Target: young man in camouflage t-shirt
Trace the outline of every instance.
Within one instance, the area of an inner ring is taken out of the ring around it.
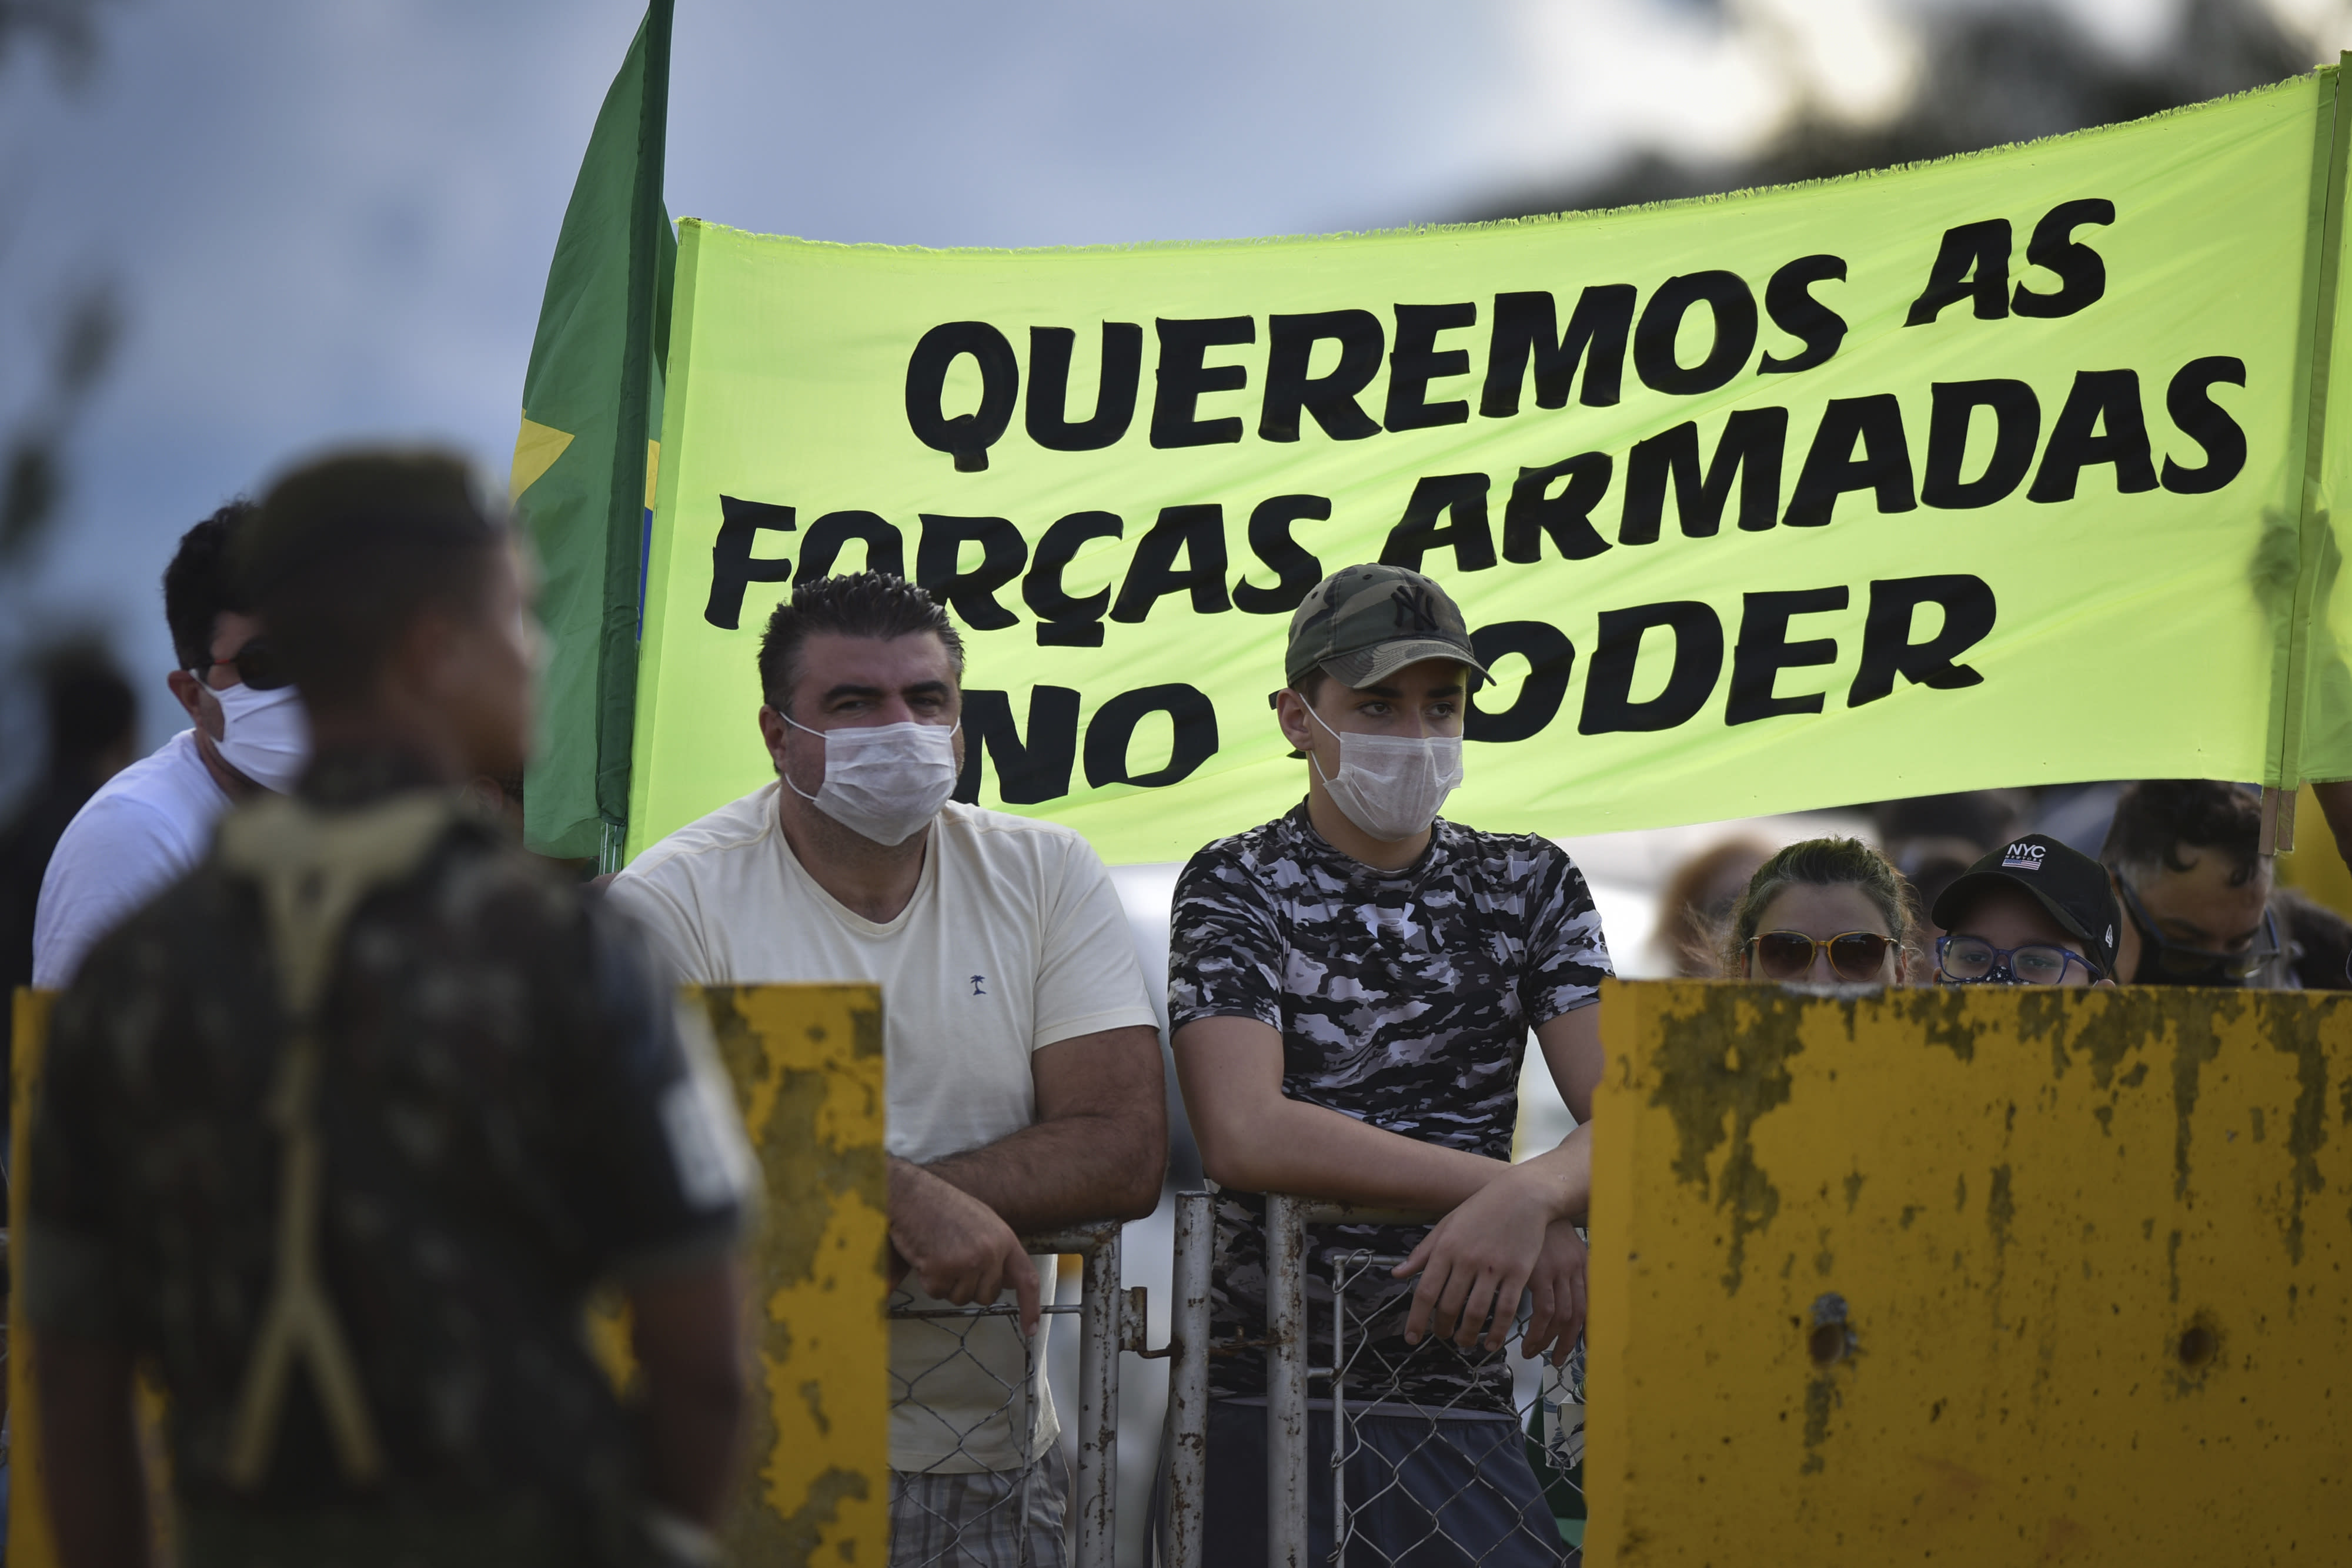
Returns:
[[[1592,897],[1567,853],[1542,837],[1483,833],[1435,817],[1461,774],[1461,737],[1469,681],[1483,677],[1457,607],[1432,580],[1397,567],[1345,568],[1311,592],[1294,616],[1277,716],[1285,737],[1309,760],[1307,800],[1281,819],[1201,850],[1180,880],[1173,915],[1170,1009],[1177,1068],[1207,1173],[1222,1185],[1213,1311],[1221,1339],[1265,1332],[1264,1192],[1444,1213],[1434,1228],[1355,1226],[1317,1231],[1309,1249],[1308,1304],[1317,1363],[1330,1359],[1330,1272],[1318,1260],[1327,1246],[1405,1258],[1349,1283],[1347,1397],[1356,1435],[1345,1477],[1357,1535],[1390,1561],[1558,1563],[1564,1551],[1518,1439],[1505,1344],[1524,1290],[1533,1294],[1525,1350],[1565,1356],[1582,1327],[1584,1249],[1575,1229],[1590,1191],[1587,1132],[1518,1166],[1510,1163],[1520,1062],[1530,1028],[1567,1102],[1581,1121],[1601,1068],[1595,1000],[1610,964]],[[1246,1352],[1213,1360],[1206,1562],[1265,1560],[1264,1360]],[[1311,1560],[1329,1553],[1328,1493],[1309,1489]],[[1310,1474],[1328,1464],[1328,1405],[1309,1418]]]

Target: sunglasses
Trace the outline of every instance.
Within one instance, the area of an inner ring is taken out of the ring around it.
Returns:
[[[1857,931],[1840,934],[1820,941],[1794,931],[1774,931],[1749,938],[1748,948],[1753,972],[1766,978],[1783,981],[1802,980],[1811,973],[1816,951],[1826,951],[1832,972],[1841,979],[1858,983],[1883,979],[1882,967],[1895,941],[1879,933]]]
[[[278,690],[292,684],[291,677],[286,671],[281,660],[265,638],[257,637],[247,642],[227,659],[208,661],[202,664],[189,666],[189,672],[208,686],[211,669],[227,664],[236,670],[240,683],[256,691]]]

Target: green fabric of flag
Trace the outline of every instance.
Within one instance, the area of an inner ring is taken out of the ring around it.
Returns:
[[[540,853],[616,862],[628,796],[643,559],[658,431],[676,241],[661,198],[673,0],[653,0],[597,117],[557,241],[529,367],[510,486],[518,519],[536,546],[543,576],[539,610],[551,644],[525,790],[525,841]]]

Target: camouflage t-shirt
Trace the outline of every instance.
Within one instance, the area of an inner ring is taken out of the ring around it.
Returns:
[[[324,1150],[318,1269],[349,1343],[384,1459],[381,1487],[362,1490],[345,1479],[307,1373],[297,1371],[261,1486],[248,1491],[227,1480],[229,1434],[275,1279],[281,1142],[268,1111],[288,1028],[274,980],[259,887],[210,859],[100,943],[56,1006],[32,1142],[25,1307],[35,1324],[112,1340],[151,1362],[169,1392],[173,1482],[184,1503],[201,1508],[302,1508],[367,1500],[430,1509],[523,1506],[593,1531],[638,1494],[641,1436],[584,1343],[582,1301],[592,1284],[707,1263],[732,1246],[746,1217],[738,1132],[714,1125],[712,1063],[683,1039],[677,1007],[626,923],[479,823],[453,823],[412,871],[366,894],[348,921],[320,1009],[321,1067],[316,1116]],[[303,794],[330,808],[383,798],[406,774],[395,758],[322,756]]]
[[[1518,1076],[1528,1030],[1593,1001],[1611,967],[1598,913],[1582,876],[1565,852],[1542,837],[1481,832],[1439,819],[1427,851],[1409,868],[1382,873],[1332,848],[1311,826],[1304,804],[1281,819],[1202,849],[1180,878],[1171,920],[1170,1027],[1220,1015],[1256,1019],[1282,1035],[1285,1094],[1425,1142],[1507,1160],[1517,1117]],[[1377,1269],[1349,1291],[1349,1400],[1402,1399],[1426,1405],[1507,1400],[1510,1375],[1499,1357],[1465,1357],[1446,1345],[1408,1349],[1401,1333],[1412,1287]],[[1265,1333],[1263,1199],[1228,1191],[1219,1202],[1212,1317],[1219,1338]],[[1326,1249],[1407,1255],[1423,1232],[1407,1228],[1349,1226],[1311,1230],[1307,1300],[1318,1363],[1328,1362],[1330,1274],[1320,1260]],[[1246,1352],[1212,1360],[1212,1393],[1229,1398],[1264,1393],[1264,1357]]]

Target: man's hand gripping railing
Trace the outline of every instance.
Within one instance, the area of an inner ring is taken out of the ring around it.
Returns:
[[[1146,1291],[1122,1286],[1121,1225],[1107,1219],[1021,1238],[1022,1250],[1032,1257],[1075,1255],[1082,1260],[1081,1300],[1041,1307],[1041,1316],[1076,1316],[1080,1328],[1079,1407],[1076,1425],[1076,1568],[1111,1568],[1114,1539],[1121,1351],[1164,1357],[1171,1350],[1146,1350]],[[959,1307],[893,1306],[892,1318],[971,1324],[989,1317],[1019,1320],[1025,1311],[1022,1301],[1002,1301]],[[1024,1435],[1034,1427],[1028,1404],[1036,1372],[1037,1340],[1024,1334],[1024,1362],[1020,1387],[1006,1389],[1006,1405],[1019,1406],[1019,1428]],[[1024,1521],[1029,1500],[1019,1495],[1012,1500]],[[909,1386],[899,1397],[919,1403],[919,1390]]]
[[[1405,1260],[1359,1250],[1330,1250],[1323,1259],[1332,1276],[1331,1363],[1311,1365],[1306,1292],[1307,1226],[1340,1223],[1442,1227],[1443,1216],[1424,1211],[1381,1210],[1279,1195],[1267,1195],[1267,1490],[1269,1563],[1276,1568],[1307,1568],[1307,1406],[1310,1383],[1327,1385],[1332,1416],[1330,1470],[1334,1563],[1347,1562],[1354,1519],[1377,1498],[1361,1499],[1352,1510],[1346,1495],[1347,1466],[1359,1443],[1349,1415],[1349,1375],[1360,1351],[1349,1351],[1349,1285],[1372,1275],[1409,1279],[1428,1260],[1437,1231]],[[1583,1249],[1572,1228],[1561,1222],[1549,1230],[1527,1290],[1516,1292],[1508,1277],[1421,1281],[1409,1318],[1407,1338],[1416,1341],[1414,1358],[1460,1356],[1468,1369],[1478,1355],[1507,1352],[1513,1342],[1530,1345],[1555,1368],[1569,1359],[1581,1330]],[[1400,1557],[1416,1542],[1366,1543],[1381,1557]],[[1514,1397],[1514,1429],[1525,1431],[1533,1402]],[[1385,1400],[1375,1386],[1365,1403],[1391,1407],[1412,1402]],[[1459,1413],[1448,1407],[1427,1413],[1433,1422]],[[1517,1294],[1516,1311],[1504,1312],[1499,1302]],[[1527,1543],[1540,1550],[1557,1543],[1537,1539]],[[1474,1337],[1467,1348],[1454,1337],[1465,1332]]]

